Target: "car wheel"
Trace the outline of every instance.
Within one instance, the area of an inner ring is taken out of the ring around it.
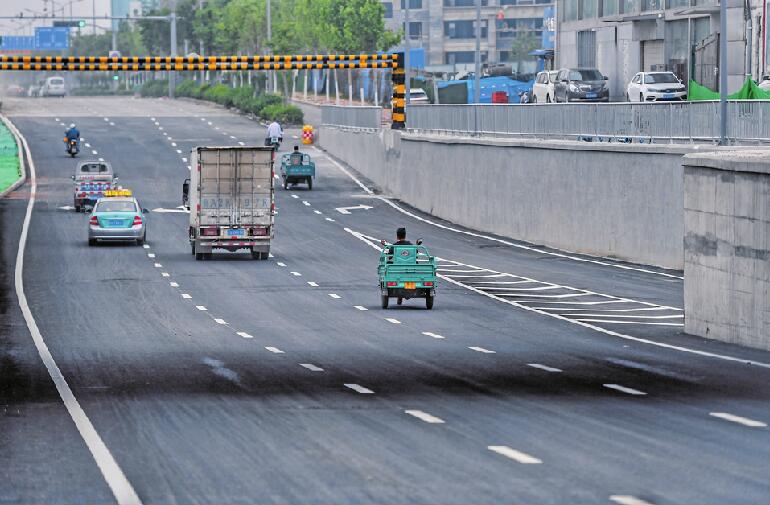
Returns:
[[[205,254],[196,252],[195,255],[195,260],[198,261],[204,260],[204,255]]]
[[[639,101],[642,102],[644,102],[645,101],[644,96],[641,92],[639,96]]]
[[[401,306],[403,302],[403,298],[402,297],[398,297],[397,300],[397,305]]]
[[[548,96],[547,94],[546,99],[546,103],[552,103],[552,100],[549,94]]]
[[[97,240],[92,238],[89,238],[88,240],[88,244],[89,246],[93,246],[97,245]]]
[[[532,99],[532,103],[537,103],[537,96],[535,95],[533,95]]]

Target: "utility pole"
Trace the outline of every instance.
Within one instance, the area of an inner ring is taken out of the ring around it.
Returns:
[[[410,0],[403,0],[405,3],[405,20],[404,24],[405,28],[405,51],[404,55],[405,75],[405,106],[410,105],[410,90],[411,86],[410,67]]]
[[[475,59],[474,91],[474,103],[478,104],[480,101],[480,84],[481,62],[480,42],[481,40],[481,0],[475,0],[476,8],[476,36]]]
[[[96,35],[96,16],[95,1],[97,0],[92,0],[92,25],[93,35]]]
[[[170,23],[170,32],[171,52],[171,56],[173,57],[177,56],[177,26],[176,24],[177,18],[175,10],[169,15]],[[176,75],[175,71],[171,71],[167,74],[169,75],[168,94],[171,99],[175,98],[175,85]]]
[[[720,82],[719,86],[720,98],[720,145],[727,145],[727,88],[728,84],[727,57],[727,0],[720,0],[720,17],[719,50],[719,74]]]

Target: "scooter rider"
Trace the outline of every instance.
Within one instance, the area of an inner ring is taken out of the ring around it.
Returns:
[[[73,122],[65,132],[65,137],[64,141],[66,145],[65,149],[69,152],[70,150],[70,145],[73,140],[79,143],[80,137],[80,133]],[[77,151],[77,144],[75,148]]]
[[[267,128],[267,137],[265,141],[265,145],[271,145],[271,138],[278,138],[280,143],[283,139],[283,132],[281,127],[278,122],[274,120]]]

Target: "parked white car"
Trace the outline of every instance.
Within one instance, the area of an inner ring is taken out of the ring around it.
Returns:
[[[558,71],[542,71],[537,74],[532,91],[532,103],[550,103],[554,102],[554,85]]]
[[[419,88],[410,88],[409,99],[411,104],[429,104],[430,102],[429,98],[427,94],[423,89]]]
[[[64,97],[66,94],[65,80],[61,77],[48,77],[45,81],[40,90],[39,94],[44,97],[49,96],[53,96]]]
[[[687,99],[687,92],[686,88],[673,72],[638,72],[628,85],[626,97],[628,101],[637,101],[641,102],[656,101],[683,101]]]
[[[764,75],[758,85],[759,88],[765,91],[770,91],[770,75]]]

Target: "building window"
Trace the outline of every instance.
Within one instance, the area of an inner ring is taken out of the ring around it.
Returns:
[[[392,2],[383,2],[384,10],[384,17],[385,19],[389,19],[393,17],[393,6]]]
[[[444,7],[475,7],[476,3],[476,0],[443,0]],[[481,0],[481,6],[488,6],[488,0]]]
[[[597,6],[598,0],[581,0],[579,5],[580,9],[579,15],[579,19],[593,19],[597,17]]]
[[[596,33],[593,31],[579,31],[577,34],[578,63],[578,67],[585,68],[596,68]]]
[[[409,0],[409,6],[410,10],[415,9],[422,9],[422,0]],[[401,9],[404,10],[405,8],[405,0],[401,0]]]
[[[644,12],[662,10],[664,7],[663,0],[641,0],[642,10]]]
[[[422,22],[409,22],[409,33],[410,39],[420,39],[422,36]],[[405,27],[402,23],[402,28],[406,29]]]
[[[578,0],[564,0],[564,21],[573,21],[578,19]]]
[[[690,0],[668,0],[667,5],[668,3],[667,8],[672,9],[670,8],[675,8],[690,7]]]
[[[445,64],[469,64],[475,62],[475,51],[456,51],[454,52],[445,52]],[[483,51],[481,53],[481,58],[482,62],[487,61],[487,53]]]
[[[475,30],[475,21],[446,21],[444,24],[444,33],[447,38],[454,39],[475,39],[476,35]],[[481,38],[483,39],[487,37],[488,33],[487,21],[483,19],[481,26]]]
[[[602,0],[601,7],[601,11],[600,16],[603,17],[609,16],[613,16],[618,14],[618,0]]]

